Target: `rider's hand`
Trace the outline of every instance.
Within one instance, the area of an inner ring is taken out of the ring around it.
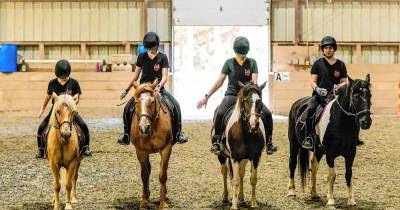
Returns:
[[[315,90],[319,96],[323,96],[322,97],[327,95],[327,90],[324,88],[316,87]]]
[[[201,109],[203,106],[206,108],[208,100],[209,99],[205,96],[204,98],[200,100],[197,104],[197,109]]]
[[[334,92],[337,92],[340,88],[341,86],[337,84],[334,84],[334,88],[333,86]]]
[[[41,108],[38,115],[38,118],[41,118],[42,114],[43,116],[44,111],[44,110],[45,109]]]
[[[127,94],[128,94],[129,90],[130,89],[126,89],[122,94],[121,93],[120,100],[124,99]]]
[[[159,83],[155,88],[154,91],[156,92],[160,92],[161,86]]]

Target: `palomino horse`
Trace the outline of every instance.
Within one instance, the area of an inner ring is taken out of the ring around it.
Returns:
[[[161,157],[160,171],[159,175],[160,189],[160,209],[168,208],[167,201],[167,189],[166,185],[168,164],[173,144],[171,116],[167,109],[163,106],[159,93],[154,90],[158,82],[157,79],[153,84],[147,83],[139,85],[135,82],[134,83],[135,114],[132,118],[131,135],[130,140],[135,147],[136,151],[136,154],[141,166],[142,190],[142,197],[140,203],[140,208],[147,208],[149,204],[150,191],[149,188],[149,178],[151,171],[151,165],[149,159],[149,154],[155,153],[159,153]]]
[[[61,189],[60,180],[60,170],[63,166],[66,171],[65,189],[66,187],[66,205],[65,209],[72,209],[71,204],[78,202],[76,196],[76,184],[78,176],[78,171],[82,157],[79,152],[79,148],[78,135],[76,125],[73,124],[73,117],[77,109],[75,101],[78,99],[78,95],[72,96],[66,94],[66,95],[57,96],[54,92],[52,96],[54,103],[49,124],[49,128],[47,140],[47,156],[50,167],[54,177],[54,192],[53,199],[54,209],[59,209],[60,204],[59,197],[60,187]]]
[[[334,206],[333,186],[336,176],[334,166],[334,160],[339,156],[345,157],[345,175],[348,191],[348,206],[356,205],[352,189],[352,167],[356,152],[356,145],[358,138],[360,129],[369,129],[372,122],[370,109],[371,105],[370,78],[368,73],[365,80],[356,79],[354,81],[349,78],[349,83],[339,89],[336,97],[326,105],[325,110],[320,120],[315,126],[316,138],[320,140],[325,149],[327,163],[329,167],[328,182],[327,206]],[[289,188],[289,196],[295,196],[294,173],[296,166],[298,156],[300,161],[299,166],[303,189],[309,172],[309,165],[311,165],[311,179],[312,185],[310,189],[312,198],[319,198],[316,189],[316,176],[320,160],[324,154],[324,150],[318,149],[311,151],[301,148],[300,141],[300,132],[302,132],[299,124],[296,125],[297,120],[305,108],[308,98],[302,98],[295,102],[292,107],[289,116],[289,128],[288,132],[290,147],[289,167],[290,171]]]
[[[262,98],[261,90],[265,87],[266,83],[260,86],[250,83],[244,85],[240,83],[241,89],[237,96],[235,106],[230,116],[228,116],[228,121],[225,128],[224,135],[222,139],[222,148],[223,154],[219,155],[218,158],[221,164],[221,172],[223,176],[223,183],[224,185],[223,200],[228,201],[227,178],[228,171],[231,179],[233,193],[232,198],[232,204],[231,209],[238,209],[238,201],[243,202],[244,200],[243,189],[243,178],[245,174],[245,168],[248,161],[252,161],[250,182],[252,186],[251,203],[251,207],[257,207],[256,195],[255,194],[257,179],[257,170],[262,152],[265,145],[265,140],[266,136],[263,123],[260,116],[262,108]]]

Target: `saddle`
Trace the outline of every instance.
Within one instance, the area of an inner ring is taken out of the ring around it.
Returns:
[[[223,131],[221,136],[219,140],[220,141],[221,151],[221,155],[227,157],[229,157],[229,151],[226,146],[226,136],[225,131]],[[229,119],[233,112],[235,105],[233,105],[227,109],[223,116],[222,121],[221,120],[223,130],[225,130],[225,128],[229,120]],[[218,110],[218,107],[217,108]]]
[[[82,129],[75,123],[73,123],[73,127],[76,129],[78,137],[79,151],[79,156],[81,156],[83,151],[86,146],[85,145],[85,141],[86,141],[84,133]],[[50,126],[47,126],[45,130],[42,132],[41,137],[41,141],[42,141],[45,153],[45,157],[47,158],[47,153],[48,135],[50,130]]]

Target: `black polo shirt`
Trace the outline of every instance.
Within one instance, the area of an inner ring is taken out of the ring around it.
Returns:
[[[315,74],[318,75],[317,84],[318,87],[327,89],[328,93],[328,94],[332,91],[334,84],[339,84],[341,79],[344,78],[348,78],[346,66],[345,65],[341,60],[337,59],[335,63],[332,65],[324,58],[319,58],[313,65],[311,69],[311,74]],[[312,95],[317,94],[314,90]]]
[[[156,56],[152,59],[151,60],[148,54],[149,53],[143,53],[138,56],[136,66],[141,67],[142,71],[142,74],[140,80],[140,84],[149,82],[152,83],[156,78],[160,82],[162,78],[162,68],[169,68],[169,64],[167,56],[164,53],[158,52]]]
[[[68,94],[73,96],[73,95],[77,94],[81,94],[81,91],[80,86],[77,80],[70,78],[69,79],[64,85],[61,85],[56,78],[56,79],[51,80],[48,85],[47,93],[48,95],[52,95],[53,92],[57,94],[57,95],[64,94]]]
[[[240,89],[239,84],[238,86],[238,81],[242,82],[244,84],[251,81],[253,72],[254,73],[258,73],[258,69],[257,64],[255,60],[251,58],[246,58],[242,66],[239,64],[235,58],[229,58],[225,63],[222,69],[221,73],[222,73],[228,76],[228,85],[227,90],[224,95],[237,95]]]

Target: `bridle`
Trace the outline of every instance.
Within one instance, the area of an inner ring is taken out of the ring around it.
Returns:
[[[157,107],[159,102],[158,101],[160,97],[158,92],[157,94],[156,91],[154,95],[155,101],[155,103],[153,111],[153,115],[149,115],[148,113],[136,113],[136,110],[135,112],[138,121],[143,117],[147,118],[152,122],[156,121],[159,117],[159,111]]]
[[[346,111],[339,102],[340,101],[336,100],[337,105],[338,105],[342,112],[344,112],[347,116],[351,117],[355,117],[357,119],[361,116],[365,114],[372,114],[370,110],[371,109],[365,109],[357,112],[357,111],[353,113],[354,112]],[[350,96],[350,103],[349,108],[355,110],[357,110],[354,107],[353,97],[352,94],[354,93],[351,93]]]
[[[72,111],[72,116],[71,121],[69,121],[65,120],[60,123],[59,123],[57,115],[55,115],[55,124],[53,124],[53,127],[58,130],[62,127],[63,124],[67,124],[69,127],[71,131],[72,129],[72,123],[74,120],[74,116],[75,118],[76,111]]]

